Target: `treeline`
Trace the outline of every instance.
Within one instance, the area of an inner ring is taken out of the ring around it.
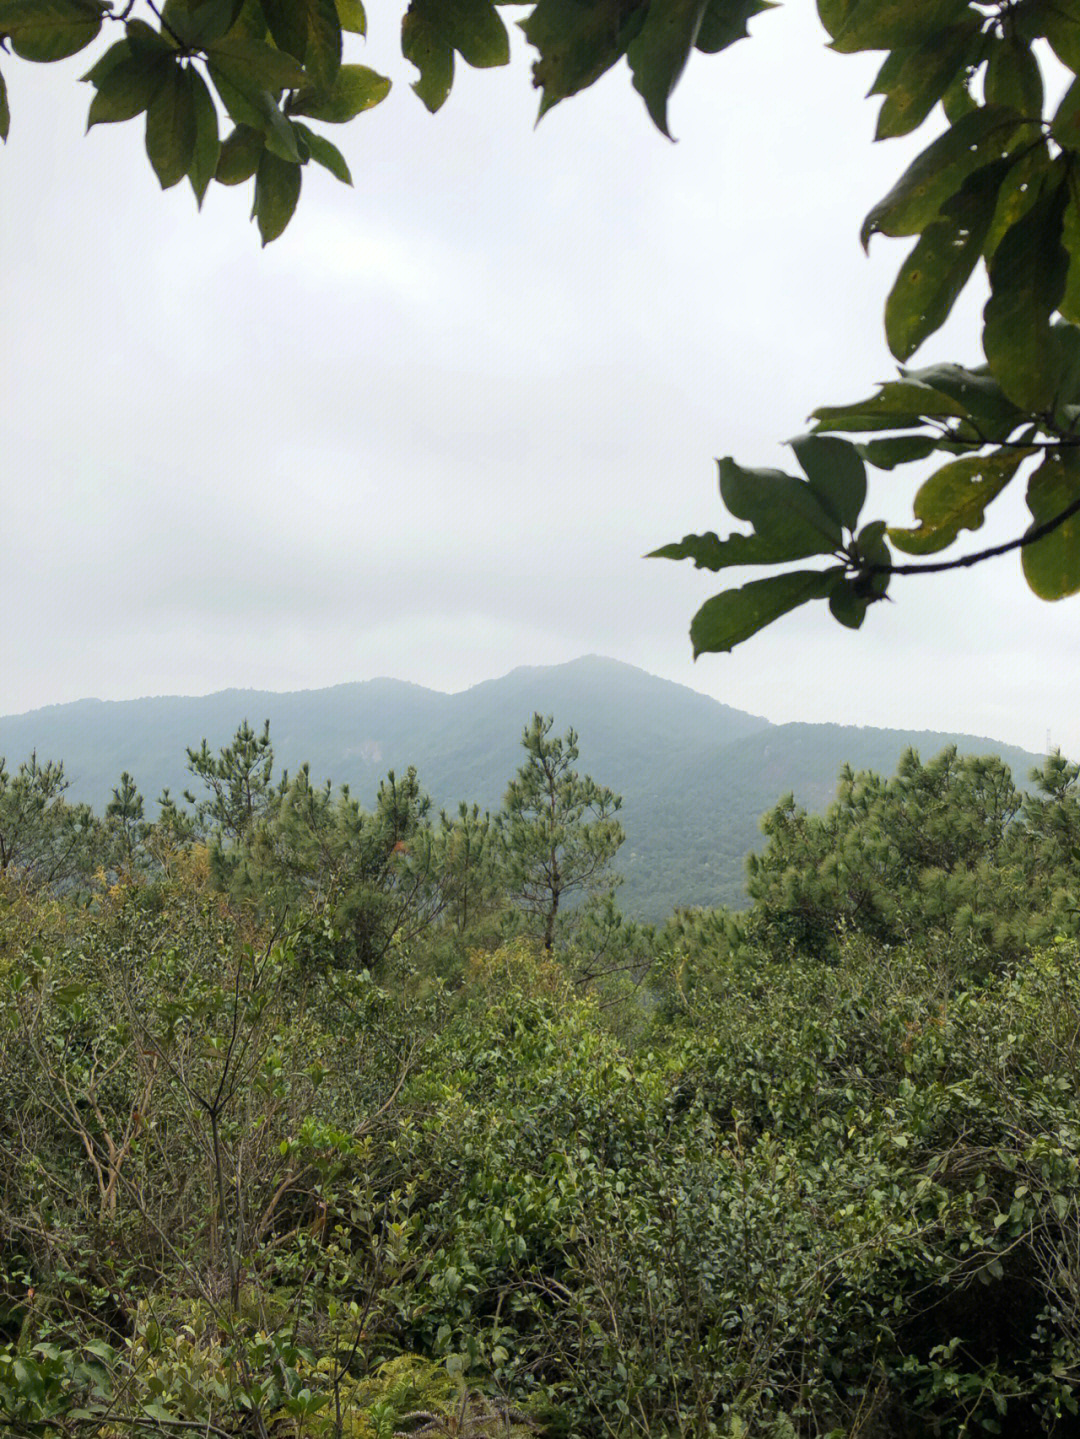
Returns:
[[[1080,963],[1074,883],[1080,839],[1079,770],[1055,755],[1024,797],[999,761],[907,754],[893,779],[844,772],[835,808],[813,818],[785,799],[766,817],[767,847],[751,864],[752,910],[679,913],[654,932],[619,924],[607,882],[618,829],[613,796],[575,775],[572,742],[535,717],[501,817],[428,815],[414,775],[387,781],[372,812],[300,774],[274,779],[268,737],[243,729],[227,750],[189,754],[203,789],[148,823],[120,783],[93,868],[66,874],[9,861],[0,894],[0,1433],[35,1439],[204,1434],[223,1439],[389,1439],[395,1435],[884,1439],[988,1433],[1073,1435],[1080,1430]],[[550,910],[556,869],[602,894],[595,907]],[[551,847],[553,813],[572,837]]]
[[[391,947],[436,932],[462,957],[471,945],[528,933],[549,949],[584,928],[584,943],[605,946],[622,922],[610,902],[619,881],[610,865],[625,837],[617,817],[622,798],[577,771],[577,736],[553,734],[553,719],[536,714],[521,737],[527,759],[508,783],[502,809],[493,815],[462,802],[454,814],[433,811],[414,768],[383,780],[371,811],[353,798],[348,787],[313,781],[308,766],[276,776],[268,722],[260,734],[243,721],[230,744],[214,753],[205,742],[186,753],[193,786],[178,798],[165,789],[152,822],[134,778],[124,771],[100,819],[87,804],[68,804],[63,763],[30,757],[12,774],[0,758],[0,874],[11,887],[89,902],[117,881],[165,876],[183,856],[199,855],[215,888],[264,919],[300,912],[332,932],[339,962],[376,970]]]

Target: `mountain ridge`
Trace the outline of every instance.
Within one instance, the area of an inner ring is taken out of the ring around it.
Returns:
[[[914,744],[925,761],[950,742],[965,752],[1000,754],[1021,784],[1040,756],[982,736],[797,722],[779,726],[631,665],[599,656],[583,656],[560,666],[518,666],[506,675],[451,693],[384,676],[316,689],[283,692],[233,688],[202,696],[151,696],[130,700],[83,699],[0,718],[0,751],[12,769],[34,749],[42,759],[64,760],[73,800],[88,800],[100,813],[123,769],[131,773],[151,807],[163,787],[177,794],[192,783],[185,767],[187,746],[224,746],[244,719],[258,730],[268,717],[278,773],[307,761],[316,780],[348,785],[367,804],[388,770],[414,766],[438,809],[464,801],[495,809],[521,760],[520,736],[534,711],[554,715],[556,732],[578,731],[581,770],[623,795],[627,842],[617,864],[627,878],[621,894],[623,909],[657,919],[677,905],[741,903],[745,854],[760,843],[759,816],[788,791],[808,810],[823,808],[833,797],[840,764],[891,774],[905,748]]]

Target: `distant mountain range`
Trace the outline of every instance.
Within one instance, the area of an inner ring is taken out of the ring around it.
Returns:
[[[123,769],[130,772],[149,801],[167,785],[176,795],[192,782],[185,768],[187,747],[226,745],[243,719],[258,729],[269,718],[278,772],[309,762],[313,779],[349,784],[355,796],[370,803],[385,772],[414,766],[437,806],[455,807],[460,798],[495,809],[521,760],[520,733],[535,711],[554,716],[557,733],[572,727],[579,733],[580,769],[624,796],[622,818],[628,838],[617,863],[626,880],[619,897],[624,911],[659,920],[677,906],[743,903],[744,856],[761,842],[758,818],[788,791],[807,809],[822,809],[832,800],[842,763],[891,775],[905,747],[914,746],[925,761],[952,743],[963,752],[1001,755],[1020,784],[1043,757],[984,738],[948,733],[805,724],[776,725],[621,662],[590,656],[557,666],[521,668],[452,695],[385,678],[290,694],[234,689],[203,697],[161,697],[115,702],[85,700],[0,719],[0,751],[11,769],[35,749],[40,759],[61,759],[72,782],[69,796],[102,810]]]

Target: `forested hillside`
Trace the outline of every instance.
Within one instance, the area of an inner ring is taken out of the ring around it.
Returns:
[[[583,772],[574,738],[537,715],[523,731],[499,816],[431,811],[412,772],[386,778],[371,809],[298,773],[278,779],[269,737],[243,727],[224,748],[190,751],[191,800],[148,819],[130,777],[117,784],[102,815],[68,800],[57,767],[23,765],[0,782],[0,1432],[15,1439],[99,1439],[196,1434],[222,1439],[388,1439],[396,1435],[626,1439],[671,1435],[748,1439],[903,1439],[913,1435],[1076,1434],[1080,1383],[1080,953],[1080,768],[1053,754],[1024,793],[998,758],[904,755],[893,777],[845,767],[836,804],[814,816],[785,798],[769,809],[746,912],[684,911],[654,929],[622,920],[607,902],[622,840],[620,796]]]
[[[525,668],[451,696],[390,679],[291,694],[231,690],[204,698],[161,698],[115,703],[88,701],[0,719],[0,754],[15,764],[36,750],[39,757],[64,761],[72,798],[103,807],[122,770],[131,773],[151,809],[164,786],[177,795],[187,782],[184,750],[206,738],[212,749],[225,745],[242,719],[258,730],[268,718],[279,767],[293,771],[306,761],[315,780],[350,785],[355,795],[370,805],[387,770],[414,767],[437,807],[467,802],[495,810],[515,768],[518,732],[533,711],[554,715],[558,727],[574,724],[580,735],[584,766],[623,795],[622,820],[628,839],[619,863],[626,880],[619,899],[625,912],[659,921],[675,906],[745,905],[744,856],[761,842],[758,818],[788,789],[811,811],[830,802],[842,763],[890,773],[909,745],[928,758],[953,742],[964,752],[1000,754],[1023,784],[1039,757],[984,738],[938,732],[862,729],[833,725],[774,725],[616,661],[588,657],[557,667]]]

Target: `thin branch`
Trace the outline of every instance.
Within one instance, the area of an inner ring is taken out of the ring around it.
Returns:
[[[959,558],[947,561],[893,565],[874,564],[858,567],[858,575],[891,574],[908,575],[913,574],[942,572],[960,568],[969,568],[984,561],[1032,544],[1052,533],[1068,520],[1080,512],[1080,498],[1077,498],[1058,515],[1030,529],[1022,537]]]

